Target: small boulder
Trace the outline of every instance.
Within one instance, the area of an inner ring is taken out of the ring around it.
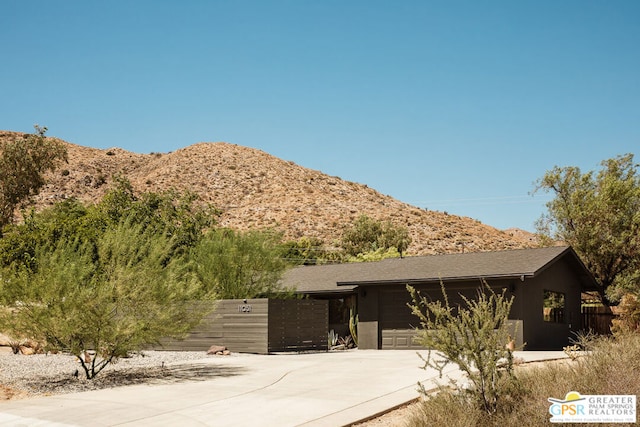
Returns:
[[[217,353],[221,353],[228,349],[224,346],[217,345],[213,345],[208,349],[207,354],[210,355],[216,355]]]
[[[36,350],[32,347],[21,345],[19,347],[19,352],[23,355],[32,355],[36,353]]]

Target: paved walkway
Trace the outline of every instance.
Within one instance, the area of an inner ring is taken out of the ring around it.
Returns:
[[[0,403],[0,426],[49,426],[53,427],[84,426],[100,427],[105,426],[245,426],[345,426],[418,398],[417,382],[421,380],[428,388],[438,376],[435,371],[421,369],[421,361],[414,351],[395,351],[355,350],[354,351],[306,354],[250,355],[236,354],[226,357],[211,357],[190,363],[202,373],[202,380],[163,385],[139,385],[79,393],[4,402]],[[555,359],[565,357],[564,352],[517,352],[516,356],[527,361]],[[460,373],[451,366],[446,372],[454,378],[460,378]]]

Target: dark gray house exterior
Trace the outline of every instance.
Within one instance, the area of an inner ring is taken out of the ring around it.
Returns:
[[[350,309],[357,310],[359,318],[358,331],[358,346],[362,349],[386,349],[417,348],[411,340],[418,322],[407,306],[409,295],[405,288],[407,284],[414,286],[423,295],[433,300],[442,298],[440,282],[444,284],[450,303],[456,306],[461,300],[460,295],[474,299],[483,279],[493,289],[499,292],[503,290],[515,297],[510,316],[515,342],[530,350],[561,349],[581,327],[581,293],[595,290],[595,279],[569,246],[542,248],[398,258],[376,262],[297,267],[287,272],[282,283],[312,298],[329,300],[329,327],[346,336],[345,313]]]

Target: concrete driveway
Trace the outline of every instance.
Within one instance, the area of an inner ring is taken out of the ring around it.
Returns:
[[[344,426],[372,416],[417,398],[417,382],[421,381],[429,387],[438,376],[435,371],[421,369],[422,363],[414,351],[355,350],[343,352],[300,354],[257,355],[236,354],[225,357],[207,358],[189,363],[201,374],[201,380],[171,384],[139,385],[47,397],[4,402],[0,403],[0,426],[93,426],[332,426]],[[517,356],[527,361],[551,359],[565,357],[564,352],[517,352]],[[446,373],[453,378],[460,378],[460,373],[451,366]]]

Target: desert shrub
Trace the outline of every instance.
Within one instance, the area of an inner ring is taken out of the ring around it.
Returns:
[[[406,421],[407,426],[445,425],[450,426],[475,425],[473,426],[535,427],[549,424],[549,397],[562,397],[568,392],[574,390],[582,394],[613,394],[640,395],[640,333],[621,333],[612,337],[599,337],[591,338],[584,355],[574,361],[569,359],[516,366],[514,372],[517,381],[510,383],[504,391],[506,397],[495,413],[490,415],[476,406],[470,405],[468,401],[460,398],[460,394],[453,391],[441,390],[436,394],[422,401]]]
[[[640,330],[640,301],[637,296],[629,293],[623,296],[618,307],[620,314],[618,318],[613,320],[612,328],[612,332],[617,333],[625,333]]]
[[[440,300],[429,301],[410,286],[407,286],[413,302],[410,306],[414,315],[420,319],[421,327],[418,331],[417,341],[428,350],[424,368],[433,368],[441,372],[450,363],[455,364],[467,377],[471,387],[456,386],[456,391],[459,395],[469,399],[486,413],[491,414],[496,412],[502,395],[510,387],[513,380],[512,370],[513,358],[509,344],[511,340],[508,322],[508,317],[514,297],[506,298],[505,293],[497,294],[484,282],[483,282],[476,299],[469,299],[462,295],[465,306],[455,307],[450,305],[444,286],[442,284],[443,304]],[[434,351],[444,356],[444,360],[432,356]]]
[[[346,262],[369,262],[380,261],[384,259],[393,258],[398,258],[402,256],[395,247],[384,249],[386,248],[380,248],[374,251],[362,253],[360,253],[355,256],[346,256]]]
[[[301,237],[300,239],[287,241],[282,244],[283,257],[292,265],[309,265],[324,264],[324,254],[326,250],[324,248],[324,243],[321,239],[313,237]]]
[[[478,426],[483,413],[476,408],[470,401],[464,399],[460,399],[459,395],[449,392],[440,392],[423,401],[416,407],[406,423],[408,427],[438,426],[457,427],[461,427]]]
[[[265,231],[253,231],[241,232],[230,229],[210,230],[193,249],[191,253],[191,258],[195,266],[195,272],[198,279],[203,284],[206,291],[214,293],[220,298],[252,298],[278,295],[282,291],[288,295],[287,290],[281,288],[279,282],[287,264],[281,256],[280,235],[276,233]]]
[[[374,219],[370,218],[366,215],[361,215],[353,224],[345,229],[341,238],[340,244],[347,255],[355,257],[362,253],[374,252],[381,249],[386,251],[391,248],[395,248],[401,256],[407,249],[411,241],[407,227],[393,224],[389,221],[383,223]]]

